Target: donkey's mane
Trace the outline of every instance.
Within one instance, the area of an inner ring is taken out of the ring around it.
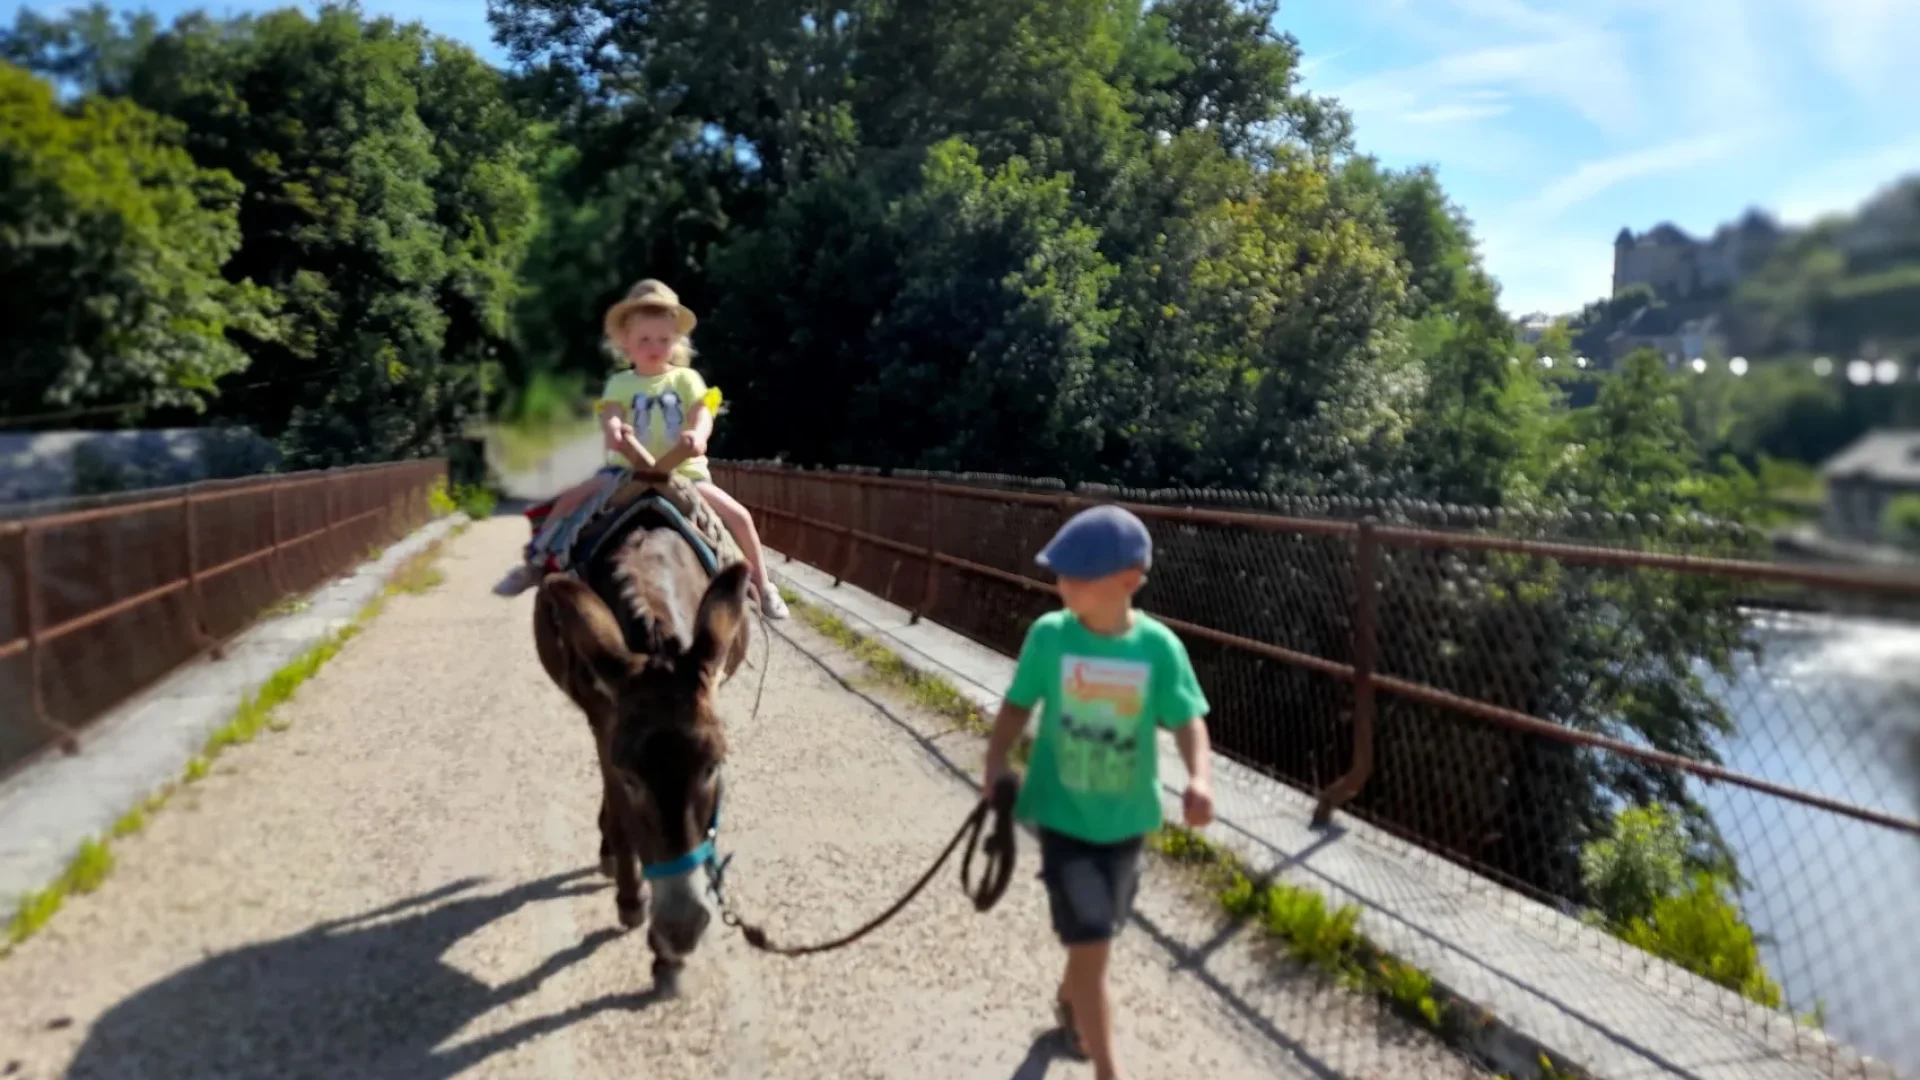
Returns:
[[[666,659],[675,651],[669,646],[679,622],[691,623],[695,611],[663,612],[656,609],[675,591],[659,587],[648,588],[650,566],[642,557],[642,546],[657,532],[666,532],[673,538],[675,548],[685,548],[684,540],[667,527],[641,524],[627,532],[610,555],[602,556],[596,575],[607,584],[599,591],[620,624],[627,648],[638,656]],[[696,593],[689,598],[697,609],[700,596]],[[690,549],[684,552],[684,558],[694,558]]]

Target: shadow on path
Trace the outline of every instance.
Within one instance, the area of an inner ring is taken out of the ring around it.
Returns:
[[[611,928],[594,932],[508,984],[491,988],[444,962],[443,955],[462,939],[531,903],[557,901],[599,890],[594,872],[580,869],[482,896],[473,893],[480,879],[463,879],[364,915],[319,925],[286,938],[212,955],[120,1001],[98,1019],[66,1075],[75,1078],[325,1077],[446,1078],[513,1047],[603,1011],[644,1009],[655,1000],[650,992],[603,997],[437,1053],[435,1049],[480,1016],[536,990],[542,983],[621,935]],[[636,978],[645,980],[645,966],[636,964]]]

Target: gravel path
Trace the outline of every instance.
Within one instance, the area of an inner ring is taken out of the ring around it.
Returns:
[[[895,924],[852,950],[800,962],[758,957],[717,925],[687,970],[679,1000],[651,1000],[644,941],[616,934],[611,893],[593,871],[597,788],[585,723],[538,669],[528,628],[531,597],[505,602],[486,593],[525,535],[518,518],[495,518],[448,545],[445,584],[427,596],[401,597],[282,711],[291,727],[231,753],[116,851],[119,865],[100,892],[73,900],[48,929],[0,965],[0,1078],[169,1077],[907,1078],[1090,1077],[1087,1066],[1055,1060],[1048,1012],[1057,965],[1029,843],[1014,888],[990,916],[976,916],[952,882],[941,882]],[[739,907],[782,940],[798,942],[849,928],[888,902],[921,870],[975,797],[947,769],[975,767],[980,741],[884,699],[862,700],[831,673],[861,684],[855,666],[792,622],[781,629],[825,662],[774,638],[764,707],[750,716],[759,672],[744,668],[726,692],[734,729],[725,846],[737,854],[730,880]],[[1123,1058],[1134,1077],[1446,1077],[1481,1074],[1363,1000],[1266,959],[1156,865],[1116,964]]]

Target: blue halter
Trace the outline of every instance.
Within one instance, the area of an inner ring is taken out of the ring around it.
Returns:
[[[712,816],[702,842],[686,853],[667,862],[641,865],[642,877],[647,880],[654,880],[684,876],[704,866],[709,867],[709,876],[717,882],[724,869],[726,860],[716,860],[716,845],[723,791],[723,787],[716,795]]]

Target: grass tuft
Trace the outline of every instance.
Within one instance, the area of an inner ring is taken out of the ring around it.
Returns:
[[[1335,907],[1317,890],[1284,882],[1251,878],[1237,857],[1194,832],[1178,826],[1168,826],[1148,837],[1149,847],[1168,860],[1197,873],[1223,909],[1235,917],[1255,921],[1269,938],[1294,958],[1344,986],[1373,995],[1401,1016],[1455,1044],[1491,1020],[1476,1008],[1437,989],[1430,974],[1382,950],[1358,929],[1359,907],[1349,904]],[[1543,1056],[1540,1076],[1557,1080],[1579,1080],[1580,1074]]]
[[[386,589],[388,595],[400,594],[417,595],[430,591],[445,581],[445,575],[437,564],[442,548],[442,542],[436,541],[421,552],[402,562],[389,577]]]
[[[861,634],[831,612],[805,601],[794,591],[782,588],[780,593],[794,613],[807,625],[862,662],[878,682],[903,693],[918,705],[976,734],[985,735],[991,732],[992,721],[968,696],[945,680],[917,669],[891,650]],[[1030,759],[1032,738],[1023,735],[1012,751],[1013,760],[1023,765]]]
[[[253,741],[262,731],[283,731],[290,725],[274,716],[276,709],[288,701],[383,609],[386,601],[394,595],[423,593],[441,584],[445,577],[434,563],[445,547],[438,541],[396,567],[379,595],[359,612],[356,618],[278,670],[253,694],[242,699],[229,721],[209,736],[200,753],[188,761],[178,784],[169,784],[124,813],[110,828],[106,837],[86,839],[60,876],[47,886],[21,899],[0,940],[0,958],[43,929],[71,896],[98,889],[114,865],[110,841],[127,839],[142,831],[153,814],[165,806],[179,786],[197,783],[210,773],[213,762],[228,749]],[[464,530],[456,527],[448,539]]]

